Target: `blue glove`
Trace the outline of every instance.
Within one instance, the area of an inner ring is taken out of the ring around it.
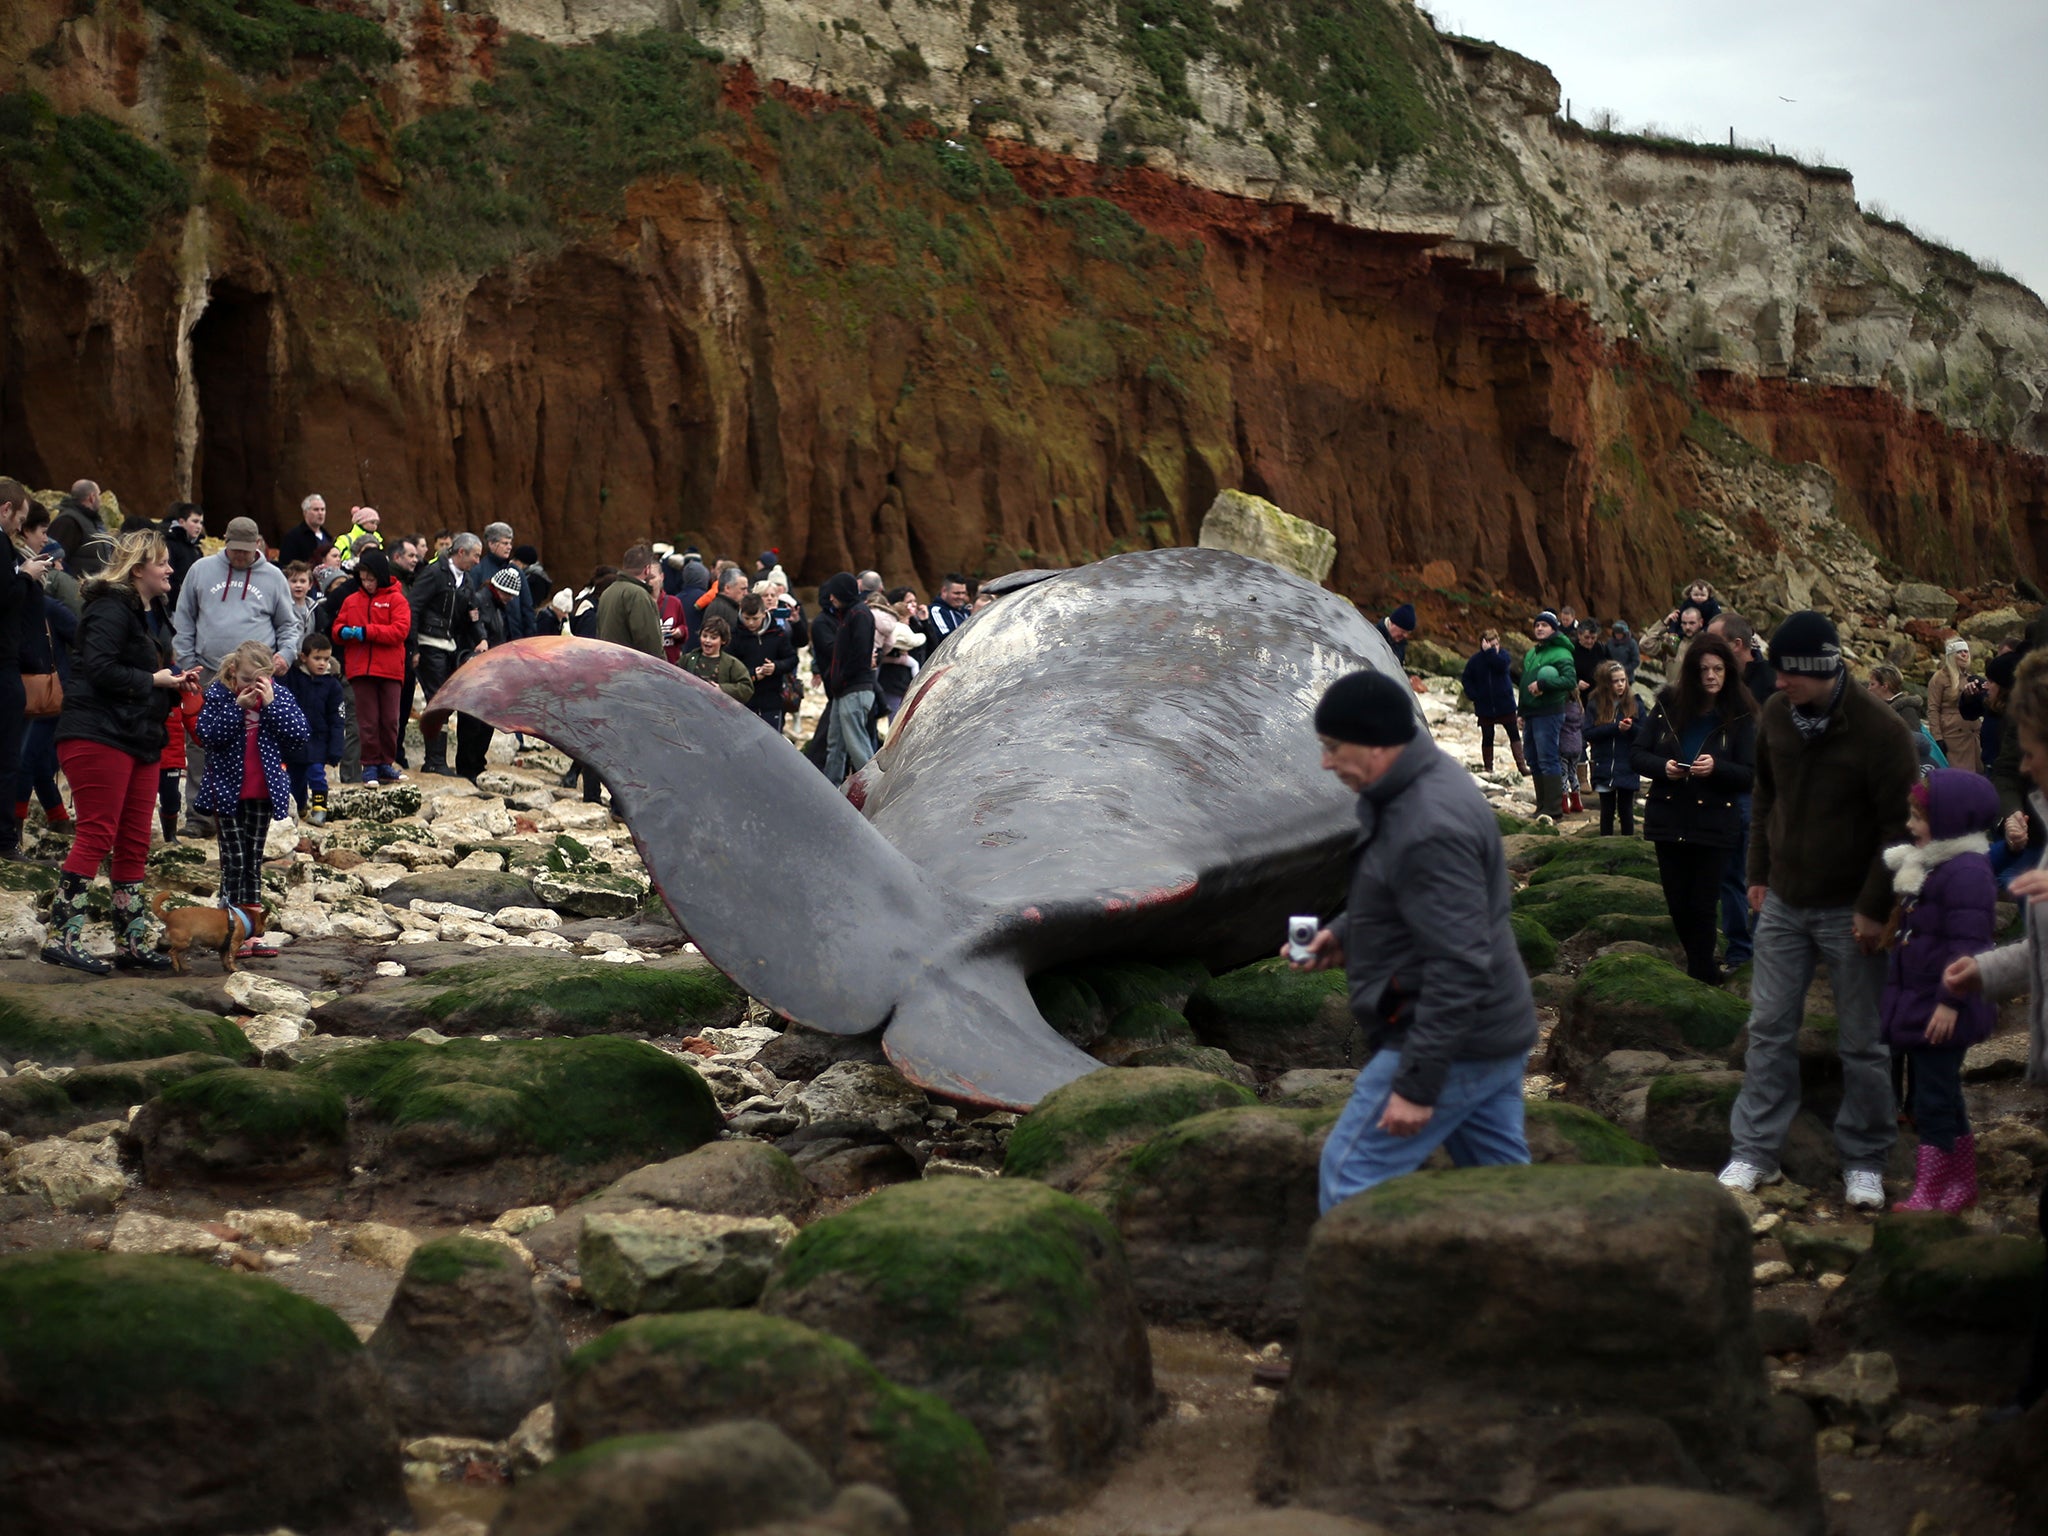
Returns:
[[[337,637],[346,641],[361,641],[365,639],[365,629],[360,626],[345,626],[336,631]]]

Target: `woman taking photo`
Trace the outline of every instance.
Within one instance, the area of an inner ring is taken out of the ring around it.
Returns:
[[[56,733],[58,759],[72,788],[76,836],[62,870],[52,916],[53,938],[41,953],[44,961],[103,976],[110,965],[86,953],[81,942],[87,915],[87,886],[110,855],[117,948],[114,964],[126,969],[165,970],[170,962],[147,945],[149,915],[142,902],[142,885],[156,803],[159,762],[167,741],[166,721],[184,688],[196,685],[198,672],[178,673],[151,630],[149,608],[167,598],[174,569],[163,537],[143,531],[120,536],[107,569],[86,584],[69,680]]]
[[[1932,735],[1946,756],[1949,766],[1973,772],[1982,772],[1981,732],[1978,720],[1964,717],[1963,704],[1980,702],[1984,681],[1969,674],[1971,655],[1969,642],[1959,636],[1946,641],[1943,659],[1930,677],[1926,692],[1926,716]],[[1981,707],[1972,712],[1981,719]]]
[[[1719,884],[1729,851],[1744,835],[1740,796],[1750,791],[1755,774],[1755,706],[1742,683],[1734,653],[1720,636],[1701,633],[1688,646],[1676,685],[1665,688],[1647,721],[1637,730],[1633,765],[1649,786],[1643,821],[1644,836],[1655,845],[1664,894],[1693,979],[1717,987],[1723,979],[1714,955]]]

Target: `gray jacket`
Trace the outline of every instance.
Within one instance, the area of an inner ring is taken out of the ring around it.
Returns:
[[[174,650],[179,668],[199,665],[214,673],[227,654],[246,641],[258,641],[289,662],[296,657],[302,627],[293,603],[287,579],[279,568],[261,556],[248,571],[233,571],[223,550],[201,558],[191,566],[180,589],[174,617]]]
[[[1361,825],[1342,933],[1352,1011],[1364,1029],[1369,1047],[1398,1049],[1402,1060],[1392,1090],[1416,1104],[1433,1105],[1452,1062],[1495,1059],[1529,1051],[1539,1038],[1530,986],[1509,925],[1511,887],[1495,814],[1469,775],[1426,737],[1418,735],[1381,779],[1359,794],[1358,814]]]
[[[1995,1002],[2028,993],[2029,1045],[2026,1080],[2034,1085],[2048,1085],[2048,905],[2028,901],[2024,906],[2025,938],[1977,956],[1984,993]],[[2029,797],[2036,815],[2048,821],[2048,798],[2037,791]]]

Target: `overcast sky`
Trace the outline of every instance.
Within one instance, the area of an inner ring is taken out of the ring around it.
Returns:
[[[1656,0],[1423,0],[1441,28],[1494,41],[1548,65],[1581,123],[1607,107],[1633,129],[1651,121],[1694,137],[1725,139],[1728,130],[1851,169],[1861,205],[1883,204],[1891,215],[1981,260],[1992,260],[2039,292],[2048,290],[2048,0],[1723,0],[1710,7]]]

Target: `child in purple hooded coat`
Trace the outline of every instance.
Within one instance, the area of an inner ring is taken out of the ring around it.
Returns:
[[[1980,953],[1993,942],[1997,885],[1987,852],[1987,829],[1999,820],[1998,794],[1986,778],[1963,769],[1938,769],[1912,789],[1908,825],[1915,842],[1887,849],[1883,857],[1894,873],[1895,933],[1880,1010],[1884,1033],[1893,1050],[1911,1056],[1909,1111],[1920,1139],[1913,1192],[1893,1209],[1959,1211],[1977,1202],[1976,1162],[1959,1073],[1966,1049],[1991,1035],[1996,1012],[1980,990],[1960,994],[1943,985],[1943,971],[1954,960]]]

